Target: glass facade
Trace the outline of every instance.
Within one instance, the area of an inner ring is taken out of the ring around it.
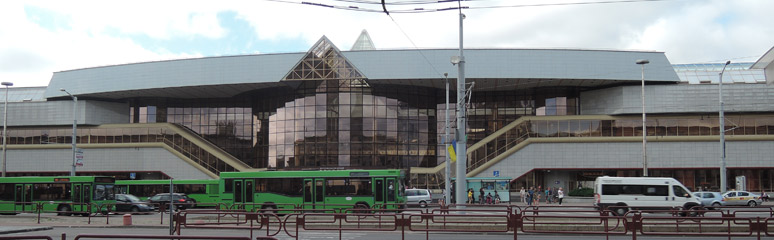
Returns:
[[[171,127],[157,126],[145,126],[145,124],[138,124],[132,127],[127,127],[123,125],[81,126],[78,127],[76,139],[76,144],[103,144],[126,143],[161,143],[165,144],[184,155],[196,163],[212,173],[227,172],[235,171],[235,168],[210,152],[203,149],[203,148],[184,136],[177,130]],[[65,127],[48,127],[42,128],[31,127],[27,128],[16,128],[7,131],[8,135],[7,144],[31,145],[52,144],[70,144],[72,140],[72,129]]]
[[[673,65],[675,71],[682,82],[687,82],[690,84],[705,84],[709,83],[713,84],[717,84],[719,80],[719,73],[723,70],[724,63],[706,63],[704,64],[677,64]],[[723,84],[740,83],[765,83],[766,81],[764,71],[763,69],[749,69],[754,64],[750,62],[743,62],[739,63],[731,63],[726,68],[723,77]]]
[[[348,168],[387,168],[434,167],[444,162],[446,153],[443,142],[445,111],[445,93],[437,89],[396,85],[383,85],[371,86],[363,79],[345,80],[307,80],[298,82],[295,87],[278,87],[250,92],[228,99],[145,99],[133,101],[131,105],[131,123],[169,122],[181,125],[254,168],[291,169]],[[572,88],[562,90],[518,92],[479,92],[472,98],[468,108],[468,142],[472,145],[522,116],[547,115],[573,115],[577,113],[577,99]],[[455,112],[450,110],[450,133],[456,129]],[[456,104],[450,102],[450,109],[455,109]]]
[[[641,118],[632,117],[612,120],[578,119],[554,120],[533,120],[525,121],[515,126],[511,126],[506,130],[495,134],[495,139],[477,148],[470,148],[468,171],[472,170],[478,167],[514,146],[529,138],[583,137],[621,137],[642,136],[642,125]],[[646,122],[647,136],[704,136],[719,135],[720,128],[717,117],[694,116],[686,117],[666,117],[650,116]],[[764,115],[726,115],[727,122],[725,127],[726,135],[774,135],[774,116]]]
[[[269,117],[269,143],[268,164],[270,168],[288,169],[309,168],[406,168],[414,166],[435,166],[435,138],[436,134],[435,121],[435,90],[419,88],[372,88],[360,80],[326,80],[313,82],[308,81],[301,85],[297,91],[308,93],[307,96],[287,102]]]

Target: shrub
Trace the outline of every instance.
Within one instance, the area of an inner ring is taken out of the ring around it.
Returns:
[[[575,189],[569,192],[569,196],[588,197],[592,197],[594,192],[592,188],[582,188],[578,189]]]

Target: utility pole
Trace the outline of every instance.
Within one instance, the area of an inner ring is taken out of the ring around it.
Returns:
[[[448,73],[444,73],[445,81],[446,92],[445,111],[444,138],[444,148],[447,152],[445,155],[445,181],[444,204],[451,204],[451,197],[450,193],[451,189],[450,182],[451,184],[451,166],[450,159],[448,151],[449,143],[449,86]]]
[[[722,90],[722,77],[726,67],[730,64],[730,61],[727,61],[719,75],[719,106],[720,104],[719,113],[719,120],[720,142],[721,151],[720,182],[720,192],[722,193],[726,192],[727,188],[726,163],[725,156],[726,158],[725,139],[725,131],[724,110],[724,106]]]
[[[456,194],[457,204],[464,200],[462,199],[467,199],[467,193],[466,168],[467,163],[466,152],[466,144],[467,140],[466,133],[466,112],[465,97],[466,93],[465,68],[465,60],[463,52],[463,21],[465,17],[461,10],[462,10],[461,4],[458,0],[459,8],[459,56],[452,57],[452,63],[458,65],[457,98],[457,133],[455,134],[457,142],[456,155],[457,153],[456,174]],[[465,208],[463,206],[458,205],[458,208]]]

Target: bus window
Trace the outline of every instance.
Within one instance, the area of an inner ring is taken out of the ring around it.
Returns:
[[[93,200],[114,200],[115,196],[114,192],[113,185],[109,185],[97,184],[94,189]]]
[[[14,188],[13,184],[8,183],[6,184],[0,184],[0,201],[13,201],[14,199]]]
[[[304,180],[304,202],[312,202],[312,181],[310,180]]]
[[[243,188],[242,187],[242,181],[240,180],[236,181],[234,181],[234,185],[233,188],[235,189],[234,194],[234,202],[243,202],[242,193]]]
[[[375,190],[375,201],[379,202],[383,201],[384,197],[383,195],[384,191],[384,184],[383,179],[376,179],[375,183],[375,187],[374,192]]]
[[[388,179],[387,182],[388,182],[387,195],[387,201],[392,202],[396,201],[395,200],[395,180],[393,179]]]
[[[226,179],[225,181],[223,193],[229,193],[233,192],[233,179]]]
[[[320,179],[319,179],[317,181],[316,179],[315,200],[316,202],[320,202],[320,203],[324,202],[323,198],[324,190],[324,180]]]
[[[82,198],[84,203],[89,203],[91,199],[90,196],[91,190],[91,186],[89,185],[83,185],[83,196]]]
[[[245,202],[253,202],[253,189],[254,191],[253,184],[253,180],[245,180]]]
[[[370,196],[372,195],[370,178],[327,178],[326,191],[326,196]]]
[[[81,184],[75,184],[75,190],[73,196],[73,202],[78,203],[82,202],[81,201]]]

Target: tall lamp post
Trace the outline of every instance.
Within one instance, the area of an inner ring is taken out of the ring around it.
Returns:
[[[444,150],[448,152],[445,155],[445,179],[444,204],[452,204],[450,192],[451,188],[450,183],[451,185],[451,172],[450,167],[451,169],[450,159],[448,150],[449,144],[449,86],[448,73],[444,73],[446,90],[445,114],[444,135]]]
[[[2,177],[6,177],[6,142],[7,134],[6,136],[7,122],[7,117],[8,91],[8,87],[13,86],[13,82],[2,82],[2,85],[6,87],[5,95],[4,108],[3,133],[2,131],[3,138],[2,142],[3,146],[2,155]]]
[[[65,88],[60,88],[60,91],[64,92],[72,98],[73,102],[73,121],[72,142],[72,166],[70,174],[70,176],[75,176],[76,174],[76,144],[77,122],[77,97],[68,92]]]
[[[730,63],[728,60],[723,67],[722,71],[719,74],[719,103],[720,107],[719,112],[719,123],[720,137],[721,155],[720,178],[720,193],[727,191],[726,167],[726,163],[725,158],[726,154],[725,143],[725,134],[724,111],[724,105],[722,91],[722,80],[723,74],[726,68]]]
[[[645,98],[645,87],[644,68],[645,64],[649,64],[649,60],[645,59],[638,59],[635,64],[641,65],[642,73],[642,85],[641,89],[642,107],[642,135],[643,137],[642,142],[642,146],[643,176],[648,177],[647,150],[647,138],[646,121]]]
[[[457,144],[456,151],[457,155],[456,172],[456,199],[458,203],[464,199],[467,199],[467,181],[466,177],[467,169],[467,158],[466,153],[467,149],[466,126],[466,112],[465,97],[466,93],[465,68],[465,60],[463,52],[463,21],[465,16],[462,12],[461,1],[458,1],[459,7],[459,56],[453,56],[451,60],[453,64],[458,64],[457,95],[457,131],[456,136]],[[465,208],[463,204],[458,204],[456,208]]]

